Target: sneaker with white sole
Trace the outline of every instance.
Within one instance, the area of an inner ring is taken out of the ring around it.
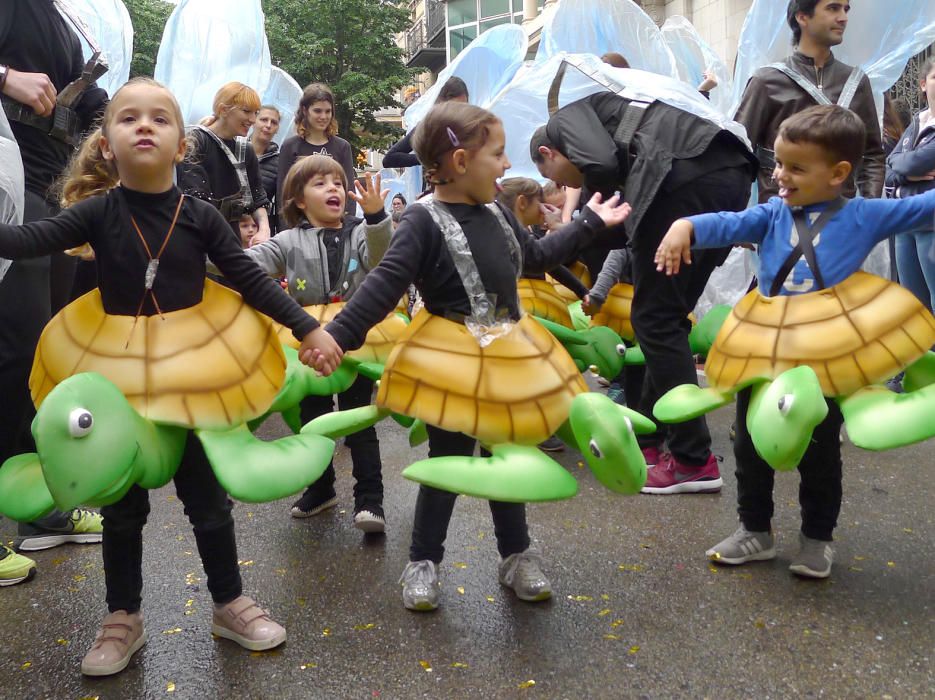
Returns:
[[[68,543],[87,544],[101,543],[103,530],[102,517],[99,513],[82,509],[74,509],[68,516],[61,527],[55,527],[48,524],[48,519],[43,519],[41,524],[20,524],[17,535],[14,539],[14,548],[21,551],[40,551]]]
[[[705,552],[706,556],[715,563],[721,564],[738,565],[753,561],[762,561],[774,559],[776,555],[774,536],[769,532],[756,532],[748,531],[742,524],[733,534]]]
[[[534,552],[527,550],[520,553],[513,554],[503,560],[499,565],[498,576],[501,584],[512,589],[520,600],[532,602],[542,601],[550,598],[552,594],[551,584],[541,570],[542,558]]]
[[[641,493],[648,494],[668,495],[686,493],[715,493],[720,491],[723,483],[719,472],[717,456],[710,454],[706,463],[700,467],[685,464],[676,459],[671,453],[665,452],[660,455],[655,466],[648,467],[646,483],[641,489]]]
[[[355,527],[360,530],[366,533],[381,533],[385,532],[385,515],[382,507],[378,505],[368,505],[356,510],[353,517]]]
[[[0,587],[14,585],[30,579],[36,574],[36,564],[32,559],[16,553],[12,550],[4,545],[0,545]]]
[[[333,490],[330,494],[322,494],[313,490],[310,486],[303,494],[291,507],[291,513],[292,517],[302,519],[312,517],[329,509],[337,505],[338,499]]]
[[[409,561],[398,582],[404,587],[402,593],[404,605],[407,609],[417,611],[428,611],[435,610],[438,606],[440,586],[438,577],[437,566],[432,560],[421,560],[417,561]]]
[[[811,578],[826,578],[830,576],[833,559],[833,550],[828,541],[819,540],[807,537],[800,532],[799,536],[800,544],[800,550],[793,560],[789,567],[790,571],[800,576]]]
[[[219,606],[215,604],[212,620],[212,632],[217,636],[231,640],[250,651],[263,651],[277,647],[286,641],[287,633],[283,627],[271,619],[268,612],[264,610],[250,597],[242,595],[232,601]]]
[[[142,612],[129,613],[125,610],[118,610],[105,616],[91,648],[81,662],[81,673],[90,676],[106,676],[115,674],[125,669],[134,654],[142,647],[146,640]]]

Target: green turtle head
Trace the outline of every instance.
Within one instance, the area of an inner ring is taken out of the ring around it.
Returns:
[[[583,330],[572,330],[543,318],[535,317],[537,321],[553,334],[573,359],[577,367],[582,371],[590,368],[602,377],[612,379],[618,375],[623,366],[626,349],[620,336],[606,326],[597,326]]]
[[[569,421],[576,443],[596,478],[609,489],[619,493],[632,494],[638,493],[646,481],[647,465],[637,442],[636,434],[654,432],[655,424],[637,412],[615,403],[604,395],[596,393],[583,393],[574,398],[569,413]]]
[[[808,366],[803,365],[784,372],[770,383],[755,386],[747,416],[747,426],[757,453],[774,469],[784,471],[795,469],[809,445],[814,428],[827,416],[828,408],[815,372]]]
[[[137,415],[119,389],[102,375],[95,373],[81,373],[68,378],[56,386],[46,397],[38,409],[32,428],[45,481],[57,507],[67,511],[80,504],[99,505],[113,503],[120,499],[137,479],[134,469],[140,448],[137,438]]]

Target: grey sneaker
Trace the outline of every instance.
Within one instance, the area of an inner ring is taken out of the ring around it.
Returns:
[[[752,561],[770,560],[776,557],[775,540],[772,534],[768,532],[748,532],[742,524],[733,534],[705,552],[706,556],[715,563],[737,565]]]
[[[404,605],[407,609],[417,611],[429,611],[437,609],[440,586],[437,571],[437,565],[430,560],[419,560],[408,563],[399,580],[403,588],[403,599]]]
[[[70,513],[66,514],[57,511],[35,523],[19,524],[17,535],[14,539],[14,548],[21,551],[39,551],[68,543],[93,544],[102,542],[102,516],[98,513],[82,509],[75,509]]]
[[[499,580],[501,584],[513,590],[519,599],[526,601],[541,601],[550,598],[552,594],[551,584],[541,570],[542,561],[540,555],[527,550],[523,552],[511,555],[502,561],[499,566]]]
[[[800,550],[789,566],[789,570],[800,576],[814,578],[826,578],[830,576],[833,559],[833,551],[829,542],[810,538],[800,533],[799,537],[800,543]]]

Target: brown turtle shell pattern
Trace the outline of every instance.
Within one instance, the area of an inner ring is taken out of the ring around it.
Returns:
[[[586,265],[578,260],[573,263],[566,266],[585,286],[590,289],[592,285],[590,274]],[[551,276],[546,275],[546,279],[553,285],[557,293],[569,304],[579,301],[577,295],[571,290],[560,283]]]
[[[240,294],[206,279],[202,301],[194,306],[160,315],[138,317],[110,315],[104,312],[98,289],[89,292],[62,309],[46,326],[39,341],[29,382],[34,403],[38,407],[53,387],[69,376],[83,372],[98,372],[115,384],[140,415],[157,422],[193,428],[218,429],[237,425],[265,413],[285,380],[285,358],[270,319],[245,304]]]
[[[535,445],[552,435],[566,419],[573,396],[588,390],[581,374],[564,348],[534,319],[525,315],[509,333],[483,348],[462,324],[433,315],[424,310],[418,313],[391,353],[379,386],[376,404],[401,414],[414,417],[449,431],[463,432],[489,444],[513,443]]]
[[[546,319],[572,329],[573,326],[567,303],[556,291],[554,286],[545,280],[522,278],[517,283],[519,302],[526,313]]]
[[[617,283],[610,289],[607,298],[600,311],[592,316],[593,325],[607,326],[625,340],[634,340],[635,336],[631,320],[631,313],[634,290],[633,285],[625,283]]]
[[[755,290],[747,294],[734,308],[722,327],[708,355],[705,370],[710,385],[720,391],[729,392],[755,381],[774,378],[784,371],[800,365],[808,365],[815,371],[825,396],[847,396],[868,385],[883,382],[920,357],[935,344],[935,319],[911,292],[894,283],[868,273],[858,272],[833,287],[801,295],[765,297]]]
[[[349,356],[364,362],[375,362],[384,365],[392,348],[408,326],[407,322],[400,316],[398,309],[388,314],[386,318],[368,331],[364,344],[361,348],[347,352]],[[327,325],[343,308],[346,302],[334,302],[329,304],[311,305],[303,307],[310,315],[317,319],[322,326]],[[289,329],[279,324],[274,324],[281,343],[297,349],[301,345]]]

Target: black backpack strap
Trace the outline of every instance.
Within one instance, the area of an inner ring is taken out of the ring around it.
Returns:
[[[779,294],[787,278],[799,260],[804,256],[819,288],[824,290],[825,286],[818,264],[813,242],[820,234],[830,219],[846,205],[847,199],[840,197],[830,203],[826,209],[821,213],[813,225],[809,227],[805,210],[797,207],[792,210],[793,226],[798,240],[789,255],[778,270],[770,288],[769,296],[775,296]]]

